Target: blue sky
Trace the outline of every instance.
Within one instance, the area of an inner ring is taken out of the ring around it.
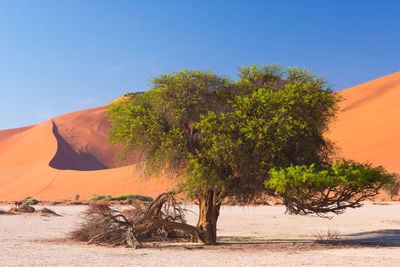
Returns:
[[[400,9],[400,1],[336,0],[328,1],[250,1],[217,1],[121,1],[91,1],[87,0],[29,1],[0,0],[0,130],[34,124],[55,116],[79,110],[103,105],[127,92],[142,91],[148,88],[149,79],[153,76],[182,69],[205,69],[235,77],[238,67],[254,63],[279,63],[290,66],[304,66],[326,76],[336,90],[344,89],[400,70],[400,19],[398,13]]]

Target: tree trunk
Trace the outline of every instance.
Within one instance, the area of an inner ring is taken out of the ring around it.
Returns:
[[[217,222],[219,215],[220,206],[221,204],[218,198],[218,192],[214,189],[210,189],[203,195],[199,197],[199,217],[197,227],[201,232],[203,236],[203,241],[207,244],[216,244],[216,228]]]

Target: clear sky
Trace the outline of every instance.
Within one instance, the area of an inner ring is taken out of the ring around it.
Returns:
[[[124,1],[120,0],[96,1],[83,0],[31,1],[0,0],[0,130],[34,124],[65,113],[103,105],[127,92],[147,90],[150,77],[182,69],[206,69],[235,78],[238,67],[254,63],[279,63],[290,66],[304,66],[326,76],[336,90],[341,90],[400,70],[400,1],[369,0],[267,1],[234,0],[194,1]]]

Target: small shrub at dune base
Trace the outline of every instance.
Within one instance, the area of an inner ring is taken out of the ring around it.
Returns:
[[[93,201],[98,201],[104,199],[112,197],[109,195],[96,195],[92,197],[88,200]]]
[[[121,201],[130,200],[138,200],[148,202],[154,201],[152,200],[154,199],[148,196],[140,195],[128,194],[126,195],[122,195],[114,197],[111,198],[111,200]]]
[[[39,203],[39,201],[35,199],[34,199],[31,197],[26,197],[25,199],[21,201],[23,205],[35,205]]]

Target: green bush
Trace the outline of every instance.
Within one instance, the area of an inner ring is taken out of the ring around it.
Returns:
[[[25,199],[21,201],[23,203],[21,204],[28,205],[35,205],[39,203],[39,201],[35,199],[34,199],[31,197],[26,197]]]
[[[149,202],[154,200],[152,198],[148,196],[138,195],[130,194],[126,194],[128,195],[122,195],[114,197],[111,198],[111,200],[121,201],[130,200],[136,200],[147,201]]]
[[[92,201],[96,201],[101,200],[106,198],[110,198],[112,196],[108,195],[95,195],[88,200]]]

